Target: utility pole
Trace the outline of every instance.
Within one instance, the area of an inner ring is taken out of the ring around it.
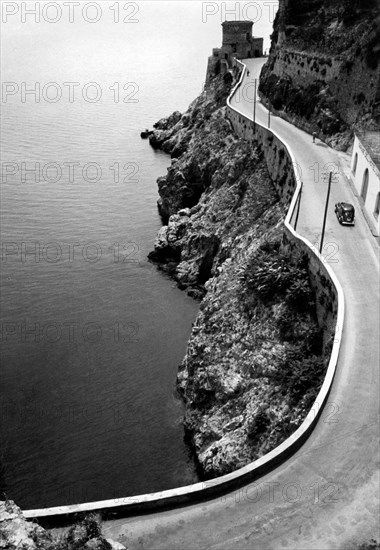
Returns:
[[[253,116],[253,131],[255,137],[256,131],[256,102],[257,84],[257,80],[255,77],[254,82],[254,97]]]
[[[326,200],[324,216],[323,223],[321,239],[319,253],[321,254],[322,252],[323,244],[325,229],[327,213],[329,200],[331,185],[332,176],[332,172],[330,172],[329,175],[328,187]]]

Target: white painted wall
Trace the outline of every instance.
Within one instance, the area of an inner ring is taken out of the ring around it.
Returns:
[[[369,180],[367,193],[364,205],[366,211],[373,224],[377,229],[378,235],[380,235],[380,216],[375,214],[375,210],[377,198],[380,191],[380,172],[372,160],[357,136],[355,138],[351,162],[351,176],[359,196],[362,196],[363,178],[366,169],[368,169]],[[356,169],[355,166],[355,160],[357,154]]]

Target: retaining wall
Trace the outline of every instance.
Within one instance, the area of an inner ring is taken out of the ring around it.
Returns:
[[[293,87],[298,86],[302,88],[317,82],[322,83],[324,87],[328,87],[333,97],[339,97],[339,101],[334,107],[340,114],[343,120],[349,124],[357,122],[359,117],[364,115],[372,110],[372,106],[376,101],[379,86],[378,81],[378,68],[370,68],[365,60],[359,55],[346,60],[341,56],[330,57],[317,53],[296,51],[282,46],[277,48],[273,62],[272,73],[282,78],[290,77]]]
[[[289,207],[293,197],[301,195],[302,183],[300,176],[301,170],[291,154],[290,149],[279,136],[269,129],[256,123],[254,133],[252,120],[235,110],[228,100],[226,114],[236,134],[240,137],[249,141],[255,140],[262,150],[266,161],[267,167],[282,202]],[[319,326],[324,327],[328,341],[328,335],[333,329],[336,322],[338,310],[338,291],[326,266],[326,261],[318,252],[312,244],[290,232],[289,227],[294,227],[297,208],[288,209],[287,221],[284,225],[284,235],[283,246],[289,248],[295,248],[307,254],[309,261],[309,269],[310,281],[316,296],[316,307]],[[239,83],[231,96],[238,91]]]
[[[283,203],[289,206],[296,187],[296,180],[294,172],[292,168],[292,163],[286,148],[282,141],[268,129],[256,124],[255,139],[263,151],[267,166],[278,193]],[[253,125],[251,120],[246,116],[235,111],[231,106],[227,106],[226,114],[231,123],[236,134],[240,137],[249,141],[253,141]],[[297,174],[299,172],[297,167]]]
[[[288,75],[293,79],[302,81],[303,85],[312,83],[316,80],[329,81],[334,79],[339,72],[344,61],[341,58],[327,57],[320,54],[308,52],[302,52],[284,48],[279,48],[276,57],[273,69],[274,73],[280,76]]]

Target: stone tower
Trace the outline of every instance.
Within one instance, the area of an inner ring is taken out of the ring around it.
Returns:
[[[263,54],[262,50],[263,38],[254,38],[252,35],[253,21],[226,21],[222,23],[223,33],[222,50],[229,54],[234,54],[234,56],[240,59],[254,57],[261,57]]]
[[[242,59],[254,57],[263,57],[263,38],[252,37],[253,21],[226,21],[222,23],[223,35],[221,48],[213,48],[213,54],[209,58],[206,79],[206,84],[211,77],[219,73],[223,74],[232,68],[234,58]]]

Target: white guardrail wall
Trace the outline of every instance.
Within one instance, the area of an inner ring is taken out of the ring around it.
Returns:
[[[331,267],[325,263],[323,258],[312,244],[294,230],[290,222],[293,217],[302,186],[301,180],[298,176],[297,164],[290,146],[281,139],[279,135],[255,122],[258,129],[269,133],[280,142],[285,149],[293,167],[296,185],[284,223],[284,230],[290,245],[302,248],[319,267],[321,273],[330,280],[337,297],[335,335],[330,359],[323,384],[311,409],[298,429],[282,443],[264,456],[233,472],[208,481],[200,482],[190,485],[157,492],[92,502],[23,511],[25,518],[44,518],[65,521],[72,514],[101,510],[103,517],[114,517],[156,510],[162,508],[169,508],[188,503],[200,502],[253,481],[272,470],[295,452],[307,438],[316,424],[328,397],[336,369],[340,347],[344,317],[344,297],[342,288]],[[237,60],[235,62],[243,68],[240,79],[227,100],[227,115],[236,131],[238,123],[245,132],[248,124],[252,126],[252,121],[231,106],[231,99],[241,85],[246,69],[244,64]],[[240,116],[241,123],[236,122]]]

